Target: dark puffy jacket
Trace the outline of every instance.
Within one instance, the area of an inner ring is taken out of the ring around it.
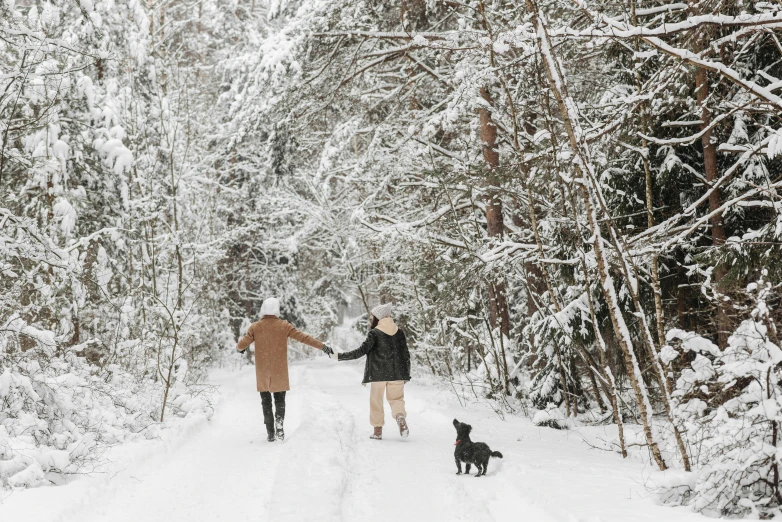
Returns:
[[[358,349],[338,355],[338,360],[342,361],[358,359],[366,355],[367,359],[365,369],[363,383],[382,381],[409,381],[411,378],[410,374],[411,362],[404,332],[400,328],[393,336],[376,329],[372,329],[363,343]]]

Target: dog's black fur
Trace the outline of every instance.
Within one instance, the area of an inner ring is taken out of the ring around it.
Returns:
[[[503,455],[499,452],[491,450],[487,444],[479,442],[473,442],[470,438],[471,426],[454,419],[453,424],[457,432],[456,445],[454,453],[456,465],[458,470],[457,475],[462,474],[461,462],[466,462],[466,474],[470,473],[471,465],[474,464],[478,469],[477,477],[485,475],[490,457],[503,458]]]

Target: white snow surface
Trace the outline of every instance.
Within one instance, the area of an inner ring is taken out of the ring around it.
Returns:
[[[369,440],[368,388],[360,386],[364,361],[335,363],[320,357],[292,365],[285,442],[266,443],[259,396],[255,389],[254,369],[248,366],[238,371],[217,370],[212,377],[221,394],[214,418],[189,418],[157,439],[118,446],[106,455],[113,463],[111,473],[74,478],[66,485],[15,491],[0,501],[0,520],[33,522],[162,521],[374,521],[481,521],[504,520],[586,522],[666,521],[671,522],[704,520],[687,509],[660,505],[646,486],[667,478],[639,461],[623,460],[615,453],[590,449],[583,438],[613,437],[610,427],[560,431],[535,426],[526,418],[506,415],[503,422],[486,404],[461,405],[449,388],[414,381],[405,388],[411,437],[401,440],[388,412],[383,441]],[[472,437],[503,453],[504,459],[491,459],[486,477],[456,476],[453,455],[455,435],[453,417],[473,425]]]

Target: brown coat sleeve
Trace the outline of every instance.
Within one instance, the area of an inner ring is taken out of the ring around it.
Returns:
[[[240,339],[237,345],[237,351],[241,351],[247,348],[251,344],[253,343],[254,339],[254,331],[255,323],[253,323],[248,329],[246,334]]]
[[[305,344],[317,349],[321,349],[324,345],[322,342],[306,334],[299,331],[291,324],[288,333],[288,337]]]

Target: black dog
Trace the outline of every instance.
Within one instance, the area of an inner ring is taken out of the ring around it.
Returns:
[[[490,457],[504,458],[500,452],[492,451],[487,444],[479,442],[473,442],[470,438],[471,426],[454,419],[453,424],[457,432],[454,455],[458,471],[457,475],[462,474],[461,462],[466,462],[466,474],[470,473],[471,465],[474,464],[478,469],[477,477],[485,475]]]

